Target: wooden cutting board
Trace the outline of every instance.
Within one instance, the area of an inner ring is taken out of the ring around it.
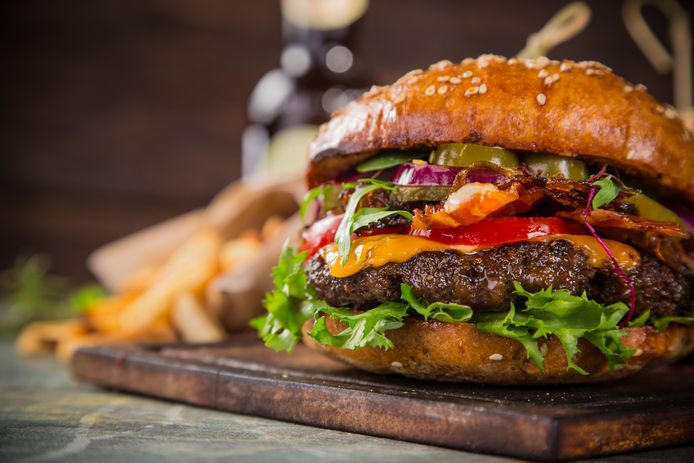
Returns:
[[[253,336],[243,335],[226,344],[201,346],[177,345],[150,347],[131,346],[86,348],[78,351],[72,362],[73,373],[78,379],[103,386],[218,409],[323,427],[486,453],[541,460],[570,459],[694,442],[694,363],[678,363],[609,384],[551,387],[503,387],[425,382],[393,376],[383,377],[360,372],[300,346],[291,355],[269,351]]]

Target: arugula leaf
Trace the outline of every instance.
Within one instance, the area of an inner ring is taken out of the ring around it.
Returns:
[[[449,323],[456,322],[463,322],[469,320],[472,316],[472,309],[468,306],[455,303],[451,303],[435,302],[427,305],[420,299],[416,298],[413,293],[412,289],[408,284],[401,283],[401,298],[405,301],[419,314],[423,316],[426,321],[430,318],[435,320]]]
[[[386,208],[363,208],[356,212],[353,218],[352,231],[354,231],[392,215],[400,215],[408,220],[412,220],[413,216],[410,212],[402,210],[389,210]]]
[[[599,187],[599,189],[592,201],[592,209],[598,209],[611,202],[619,195],[620,187],[612,181],[611,177],[604,177],[592,183],[593,185]]]
[[[272,273],[275,290],[266,295],[263,304],[268,313],[251,321],[250,325],[255,328],[263,339],[267,347],[277,351],[282,350],[291,351],[300,339],[302,324],[311,316],[310,308],[306,307],[306,298],[312,296],[307,289],[307,278],[303,268],[303,263],[307,255],[305,252],[297,254],[291,246],[285,244],[277,266],[273,268]]]
[[[324,189],[324,185],[320,185],[313,188],[306,193],[301,202],[299,211],[301,220],[303,221],[306,215],[308,209],[323,193]]]
[[[395,152],[391,153],[384,153],[360,163],[356,168],[357,172],[362,173],[376,171],[394,167],[406,162],[416,159],[422,158],[425,154],[417,153],[400,153]]]
[[[667,316],[659,318],[653,321],[653,325],[660,331],[667,329],[670,323],[677,323],[685,325],[694,325],[694,312],[683,312],[683,315],[675,316]]]
[[[620,339],[624,333],[618,328],[618,323],[630,309],[622,302],[606,306],[589,299],[585,293],[580,296],[574,296],[567,290],[554,290],[550,288],[534,293],[524,290],[518,282],[514,282],[515,294],[525,298],[525,308],[518,313],[513,305],[507,315],[503,320],[498,316],[484,314],[475,317],[478,322],[477,326],[479,330],[518,340],[525,346],[529,357],[539,369],[543,370],[542,355],[538,356],[537,339],[553,335],[561,342],[566,354],[568,367],[582,374],[588,374],[574,363],[575,357],[579,351],[578,342],[580,338],[584,338],[600,350],[607,358],[611,369],[629,359],[634,351],[625,347]]]
[[[372,223],[374,217],[381,217],[376,220],[393,214],[383,214],[387,210],[378,208],[366,208],[365,213],[358,213],[357,208],[364,197],[373,191],[383,189],[390,191],[394,190],[396,186],[389,182],[368,178],[359,181],[370,183],[369,185],[357,185],[347,204],[343,218],[337,230],[335,240],[338,246],[338,251],[340,255],[342,264],[346,264],[351,246],[351,235],[356,229]],[[411,219],[412,215],[406,211],[390,211],[394,214],[397,213]]]

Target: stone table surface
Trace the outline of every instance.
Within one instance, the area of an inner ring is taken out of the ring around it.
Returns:
[[[6,341],[0,344],[0,462],[70,462],[74,461],[125,462],[193,461],[216,462],[308,462],[333,463],[350,461],[369,462],[460,462],[493,463],[519,461],[509,459],[336,431],[205,409],[133,395],[122,394],[74,382],[65,366],[48,357],[26,359],[17,357],[11,344]],[[591,461],[628,462],[694,462],[694,446],[642,452]]]

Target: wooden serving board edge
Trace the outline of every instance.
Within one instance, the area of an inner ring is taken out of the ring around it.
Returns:
[[[309,385],[286,375],[211,365],[187,360],[164,359],[152,351],[138,348],[106,347],[88,347],[78,351],[72,363],[72,372],[77,379],[110,388],[221,410],[326,428],[479,452],[536,460],[551,461],[597,456],[663,446],[682,444],[694,441],[694,426],[677,428],[679,432],[663,432],[671,422],[673,412],[680,414],[678,422],[694,422],[694,409],[664,409],[657,413],[627,413],[631,433],[624,433],[622,420],[616,417],[602,417],[599,412],[582,413],[576,417],[556,416],[552,417],[529,414],[520,417],[517,409],[512,413],[497,407],[408,398],[408,408],[394,406],[403,399],[368,387],[345,387],[325,379]],[[640,436],[637,441],[626,436],[634,433]]]

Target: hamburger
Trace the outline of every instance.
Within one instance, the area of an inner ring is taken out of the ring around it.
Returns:
[[[269,348],[291,351],[299,341],[365,371],[434,380],[510,384],[580,383],[614,379],[685,355],[694,349],[692,206],[694,202],[694,142],[673,108],[658,103],[643,86],[627,83],[601,63],[507,58],[485,55],[456,64],[446,61],[407,74],[390,86],[375,87],[333,115],[310,146],[307,179],[310,190],[301,208],[305,226],[295,247],[286,247],[273,274],[276,289],[265,298],[267,314],[251,322]]]

